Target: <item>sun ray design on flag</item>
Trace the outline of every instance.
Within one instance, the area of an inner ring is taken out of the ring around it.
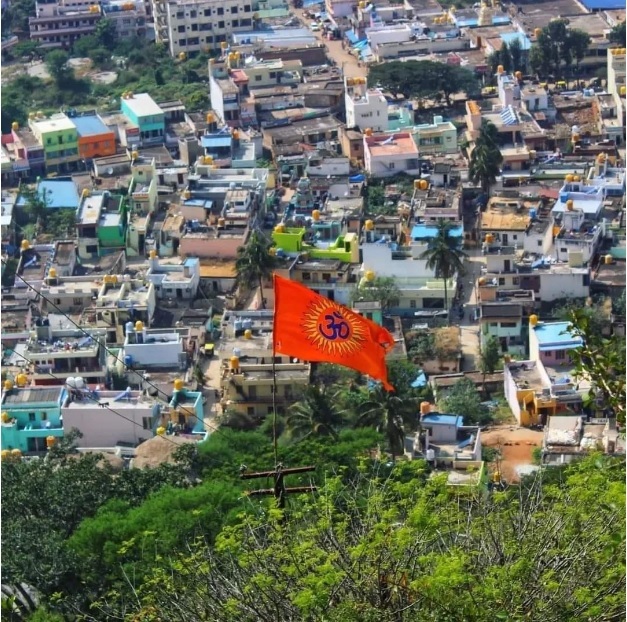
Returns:
[[[309,305],[302,317],[302,324],[305,336],[313,345],[323,352],[343,356],[353,355],[362,348],[367,339],[367,332],[362,323],[357,321],[339,305],[329,300],[316,300]]]

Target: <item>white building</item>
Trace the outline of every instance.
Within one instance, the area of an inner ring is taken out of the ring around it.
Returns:
[[[123,352],[121,359],[124,366],[137,368],[152,367],[185,369],[187,365],[187,355],[184,350],[183,340],[180,334],[176,332],[158,329],[147,329],[142,326],[136,326],[130,321],[126,326],[126,335]]]
[[[364,136],[364,158],[366,171],[374,177],[379,178],[389,177],[403,173],[416,175],[420,174],[419,155],[417,146],[409,132],[400,132],[389,135]]]
[[[70,391],[61,411],[65,431],[76,427],[82,433],[79,446],[89,448],[111,448],[121,443],[134,445],[153,437],[159,422],[160,406],[152,400],[143,397],[141,392],[126,390],[122,392],[108,391]]]
[[[172,56],[177,56],[182,52],[199,52],[203,50],[220,50],[222,43],[230,43],[232,34],[251,30],[253,23],[253,3],[249,0],[181,0],[169,0],[163,1],[153,0],[153,13],[155,20],[156,41],[167,45]]]
[[[607,50],[607,91],[614,96],[615,100],[619,100],[621,97],[625,99],[626,75],[626,53],[625,48],[613,48]]]
[[[192,300],[196,297],[200,281],[200,260],[195,257],[190,257],[178,264],[172,264],[160,263],[158,256],[151,253],[150,266],[146,274],[146,279],[154,284],[157,299],[170,298]]]
[[[352,128],[358,128],[362,131],[369,128],[376,132],[386,131],[388,127],[388,103],[380,89],[368,89],[366,78],[346,78],[345,83],[345,103],[347,127]]]

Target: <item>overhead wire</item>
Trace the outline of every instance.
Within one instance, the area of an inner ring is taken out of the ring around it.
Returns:
[[[52,300],[40,292],[21,276],[16,274],[15,277],[20,279],[28,288],[42,298],[60,314],[73,324],[75,328],[91,339],[95,341],[110,355],[118,359],[117,355],[100,340],[92,335],[84,328],[77,323],[66,313],[59,308]],[[131,372],[141,379],[141,381],[149,386],[166,397],[168,402],[171,400],[171,396],[161,389],[155,384],[151,382],[136,370],[126,368],[127,372]],[[203,418],[202,425],[209,431],[214,432],[219,431],[219,428],[206,423]],[[7,265],[5,260],[1,258],[2,264]]]

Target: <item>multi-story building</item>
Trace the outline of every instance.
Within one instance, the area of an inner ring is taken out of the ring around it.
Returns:
[[[366,132],[364,139],[364,153],[365,169],[371,176],[379,178],[389,177],[403,173],[411,175],[416,175],[420,173],[419,154],[417,147],[409,132],[401,132],[388,135],[376,135]]]
[[[73,43],[79,38],[94,32],[97,24],[102,16],[100,6],[87,0],[58,0],[52,3],[36,2],[36,16],[29,18],[30,38],[38,43],[43,49],[58,48],[71,48]]]
[[[137,369],[152,368],[158,367],[164,369],[170,368],[187,370],[188,358],[183,346],[183,339],[179,333],[168,329],[146,329],[140,321],[135,324],[129,322],[125,328],[126,334],[123,350],[118,357],[125,367]]]
[[[108,191],[99,192],[92,192],[84,190],[77,210],[78,254],[82,259],[97,257],[102,253],[114,249],[124,249],[126,242],[126,198],[120,195],[113,194]]]
[[[29,120],[29,126],[34,135],[43,147],[44,153],[45,166],[48,171],[67,171],[75,169],[80,159],[78,144],[78,131],[71,119],[64,114],[56,114],[46,119],[41,117]]]
[[[153,11],[157,41],[167,45],[172,56],[177,56],[182,52],[189,53],[221,49],[223,44],[230,42],[231,34],[250,30],[253,23],[253,8],[250,0],[227,0],[226,3],[215,0],[185,0],[181,2],[174,0],[161,1],[153,0]]]
[[[383,132],[388,130],[388,103],[380,89],[368,89],[366,78],[345,78],[345,97],[346,125],[350,128],[357,128],[363,132],[368,128],[375,132]]]
[[[121,445],[136,445],[152,437],[160,423],[161,406],[155,400],[145,396],[139,391],[92,391],[86,388],[82,390],[69,389],[61,408],[64,428],[69,430],[75,428],[83,434],[78,446],[88,448],[111,448]]]
[[[482,302],[480,306],[481,317],[480,322],[480,342],[483,349],[492,337],[497,338],[501,350],[510,354],[519,355],[524,355],[525,349],[525,343],[522,336],[523,326],[523,305],[512,300],[502,300],[493,302]]]
[[[433,123],[414,126],[411,131],[415,142],[421,155],[426,154],[440,154],[457,153],[457,128],[452,122],[446,121],[440,116],[434,116]]]
[[[161,109],[147,93],[135,94],[131,92],[127,92],[122,98],[121,103],[121,111],[139,131],[140,145],[149,145],[157,143],[163,143],[165,139],[165,118],[164,113]]]
[[[147,32],[146,23],[147,19],[146,6],[143,0],[107,0],[101,4],[103,16],[115,25],[117,35],[121,38],[135,37],[144,38]]]
[[[55,313],[53,312],[72,314],[79,313],[83,309],[92,306],[102,284],[92,276],[61,276],[57,274],[57,268],[51,267],[46,278],[40,287],[41,301],[41,313]]]
[[[285,356],[276,356],[274,368],[275,374],[273,379],[272,321],[273,311],[226,311],[222,321],[222,336],[220,348],[218,352],[221,360],[221,406],[224,412],[234,411],[243,413],[253,417],[263,417],[273,412],[273,400],[279,411],[284,411],[296,398],[299,391],[309,384],[310,374],[310,364],[301,361],[295,362]],[[276,394],[272,394],[276,382]]]
[[[56,329],[51,326],[48,318],[36,320],[34,329],[23,353],[24,357],[30,361],[33,370],[32,377],[34,384],[40,386],[57,384],[70,377],[79,376],[89,383],[104,384],[107,377],[105,341],[105,331],[96,329],[87,330],[88,335],[75,327],[68,329]]]
[[[19,450],[25,453],[45,452],[47,448],[47,438],[51,436],[57,439],[63,436],[63,425],[61,417],[61,406],[65,398],[66,393],[63,386],[38,387],[26,386],[26,379],[18,377],[20,381],[16,387],[13,381],[5,382],[2,398],[1,446],[3,450]]]
[[[107,127],[97,114],[87,114],[70,118],[76,128],[78,135],[78,153],[80,158],[84,160],[92,160],[93,158],[104,157],[115,155],[116,151],[116,140],[115,133]]]
[[[159,181],[154,158],[146,158],[139,154],[132,159],[131,174],[131,180],[128,191],[129,205],[129,214],[126,245],[126,251],[129,256],[145,256],[147,249],[147,241],[151,220],[157,208],[158,192]]]
[[[626,82],[626,52],[625,48],[612,48],[607,50],[607,92],[614,96],[615,100],[619,100],[622,97],[624,101],[627,87]]]
[[[18,133],[19,129],[19,123],[13,122],[11,133],[2,136],[2,144],[1,157],[2,169],[1,171],[3,184],[12,185],[19,182],[19,180],[28,177],[31,173],[31,165],[28,158],[28,150],[24,142],[20,137]]]
[[[150,265],[145,278],[154,284],[157,298],[168,298],[194,300],[197,294],[200,281],[200,260],[196,257],[188,257],[180,263],[173,264],[160,262],[156,251],[150,251]]]

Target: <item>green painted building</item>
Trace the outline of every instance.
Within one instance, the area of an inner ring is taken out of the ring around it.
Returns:
[[[348,233],[339,236],[333,241],[327,244],[322,242],[308,243],[304,241],[306,228],[287,228],[282,225],[278,225],[273,232],[272,237],[277,249],[280,249],[289,255],[301,253],[307,253],[311,259],[333,259],[348,263],[359,263],[359,249],[358,236],[354,233]]]
[[[56,114],[47,119],[43,118],[37,118],[29,120],[29,125],[32,132],[44,149],[44,162],[48,172],[55,171],[61,172],[75,170],[80,159],[78,148],[78,130],[70,118],[63,114]]]

